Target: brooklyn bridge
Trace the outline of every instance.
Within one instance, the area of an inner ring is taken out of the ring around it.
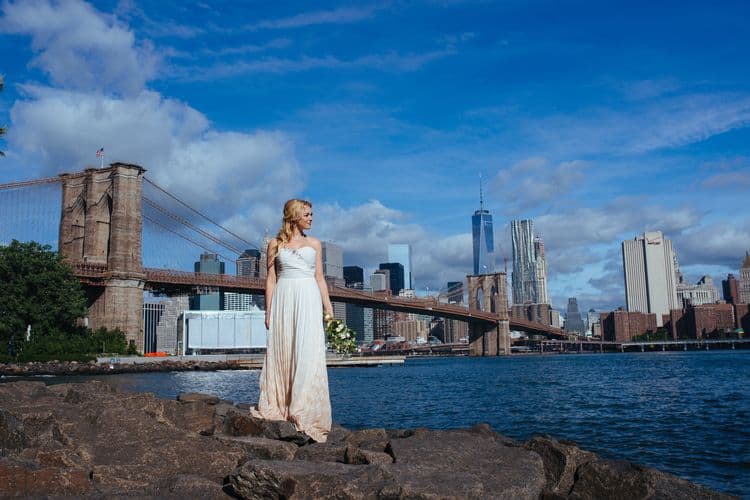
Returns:
[[[194,293],[199,288],[261,295],[265,293],[264,278],[190,272],[173,268],[145,267],[143,236],[145,224],[161,240],[168,238],[209,250],[201,241],[209,241],[239,256],[242,244],[254,246],[149,179],[144,168],[134,164],[114,163],[104,168],[91,168],[58,176],[0,185],[0,193],[15,193],[0,200],[4,223],[0,225],[0,241],[25,238],[21,230],[29,219],[49,221],[55,215],[34,213],[29,207],[39,203],[38,197],[60,197],[58,251],[83,284],[88,300],[90,327],[120,328],[142,351],[144,344],[143,306],[145,290],[164,295]],[[502,273],[467,276],[468,306],[446,303],[435,297],[411,298],[393,296],[388,292],[368,292],[329,283],[331,299],[337,302],[356,304],[364,307],[412,313],[468,322],[470,355],[479,356],[510,354],[510,330],[519,330],[553,339],[568,339],[564,331],[542,323],[509,317],[506,274]],[[158,196],[180,204],[189,213],[200,216],[200,223],[167,208]],[[41,194],[33,190],[41,186],[60,188],[60,194],[45,188]],[[17,194],[25,191],[31,192],[32,203]],[[200,239],[187,235],[185,229],[200,235]],[[157,252],[158,243],[148,251]],[[214,231],[205,228],[213,224]]]

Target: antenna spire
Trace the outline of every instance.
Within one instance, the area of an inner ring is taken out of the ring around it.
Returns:
[[[481,171],[479,175],[480,193],[480,212],[483,211],[483,197],[482,180],[482,176]]]

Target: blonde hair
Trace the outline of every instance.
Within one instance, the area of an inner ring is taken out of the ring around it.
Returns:
[[[279,246],[285,246],[292,238],[297,221],[301,218],[301,213],[304,208],[312,208],[312,203],[306,200],[298,199],[290,199],[284,204],[282,225],[276,237],[279,243]]]

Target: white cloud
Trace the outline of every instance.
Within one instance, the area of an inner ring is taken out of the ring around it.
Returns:
[[[157,60],[149,43],[137,44],[133,33],[114,19],[95,10],[92,6],[79,0],[71,0],[57,3],[47,0],[4,2],[2,8],[4,16],[0,21],[0,32],[27,35],[32,37],[32,48],[36,55],[30,65],[40,68],[49,75],[53,83],[60,87],[81,90],[94,90],[127,94],[139,92],[156,70]]]
[[[639,154],[663,149],[674,148],[701,141],[731,130],[747,127],[750,122],[750,97],[746,94],[717,92],[712,94],[689,94],[631,103],[625,111],[609,107],[582,110],[576,114],[560,116],[552,115],[545,118],[528,120],[520,124],[524,135],[531,138],[547,151],[572,152],[578,156],[591,153],[622,154]]]
[[[254,30],[259,29],[285,29],[306,27],[308,26],[326,24],[345,24],[352,23],[371,18],[378,7],[373,5],[364,7],[345,7],[329,10],[307,12],[284,18],[272,20],[265,20],[248,26],[244,29]]]
[[[500,170],[490,184],[491,189],[498,193],[497,198],[503,199],[505,212],[513,212],[543,205],[557,205],[559,200],[582,183],[585,179],[585,171],[591,166],[586,162],[579,160],[575,161],[563,162],[557,165],[551,165],[547,159],[539,157],[531,157],[516,163],[508,168]]]
[[[107,162],[121,161],[139,164],[148,169],[147,175],[160,185],[202,208],[210,208],[217,217],[226,216],[249,205],[264,202],[277,205],[301,187],[303,177],[295,157],[293,146],[283,133],[259,131],[253,134],[213,131],[203,114],[181,102],[163,98],[157,93],[145,91],[131,98],[106,97],[69,91],[26,86],[29,99],[16,102],[11,111],[13,125],[8,137],[10,145],[43,165],[43,175],[57,174],[60,170],[76,170],[95,161],[94,152],[102,146],[105,150]]]
[[[709,189],[745,189],[750,188],[750,172],[746,171],[729,171],[715,174],[705,178],[702,182],[702,186]]]
[[[371,54],[352,59],[343,59],[332,55],[318,56],[310,56],[304,55],[294,58],[270,57],[255,59],[242,60],[230,63],[220,63],[206,67],[191,67],[183,66],[170,68],[170,76],[191,80],[215,80],[249,74],[281,74],[306,71],[318,69],[341,70],[368,68],[384,71],[407,72],[417,71],[430,62],[455,54],[455,50],[447,48],[427,52],[402,54],[395,52],[390,52],[382,54]]]
[[[414,279],[418,290],[423,292],[427,286],[432,292],[445,288],[447,281],[463,281],[471,271],[472,247],[470,233],[445,236],[433,235],[420,225],[410,222],[406,213],[387,207],[375,199],[363,204],[347,208],[336,205],[314,206],[315,220],[314,233],[325,240],[330,240],[344,248],[344,260],[346,265],[358,265],[365,268],[366,272],[372,272],[380,262],[387,262],[387,247],[389,243],[407,243],[412,245]]]

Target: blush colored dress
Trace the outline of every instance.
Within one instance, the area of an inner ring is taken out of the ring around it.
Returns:
[[[256,415],[268,420],[288,420],[317,442],[325,442],[331,426],[331,414],[326,363],[325,336],[322,318],[322,303],[320,291],[315,276],[316,250],[308,245],[297,249],[279,248],[276,257],[277,282],[271,302],[270,326],[264,363],[260,378],[260,395]]]

